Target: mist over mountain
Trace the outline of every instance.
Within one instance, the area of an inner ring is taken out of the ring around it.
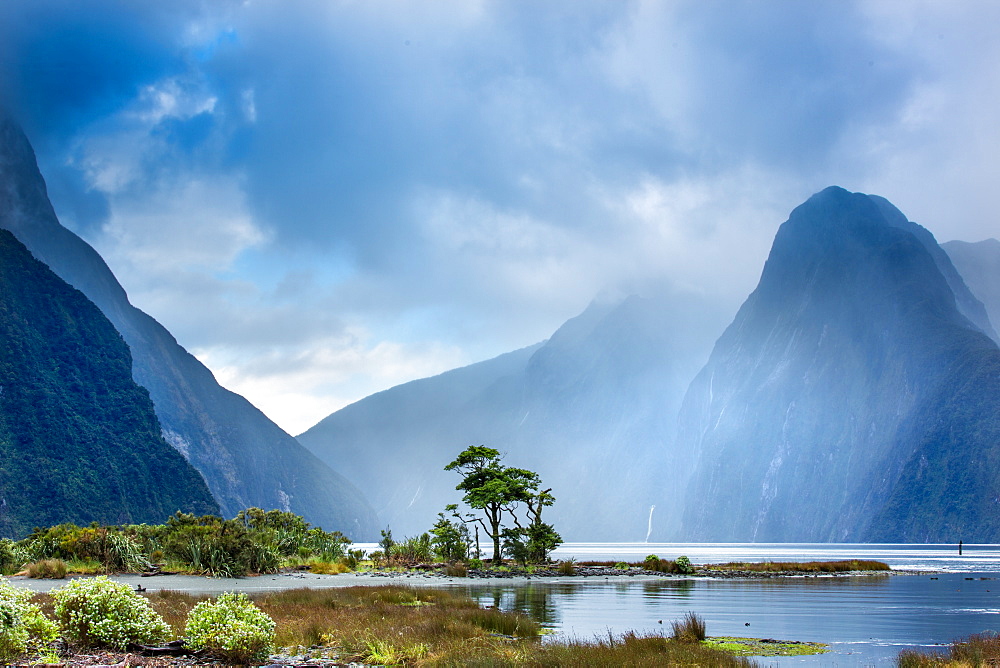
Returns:
[[[91,301],[56,276],[6,230],[0,230],[0,467],[0,535],[22,538],[34,527],[65,523],[159,523],[178,510],[200,514],[217,513],[219,509],[200,474],[164,440],[148,392],[132,380],[130,351],[115,328]]]
[[[37,257],[68,283],[81,291],[101,309],[132,349],[134,380],[149,391],[166,440],[203,475],[223,514],[230,516],[248,506],[289,510],[326,529],[342,531],[357,541],[377,536],[375,515],[359,490],[299,444],[241,396],[220,387],[209,370],[185,350],[158,322],[130,304],[124,291],[95,249],[58,223],[28,140],[12,121],[0,114],[0,227],[9,230]]]
[[[485,444],[507,454],[506,463],[537,471],[558,500],[546,514],[566,540],[643,540],[649,531],[651,506],[653,532],[661,534],[675,528],[680,516],[673,497],[686,475],[685,466],[663,457],[672,447],[675,417],[688,381],[708,356],[710,342],[725,318],[693,297],[670,295],[653,298],[632,297],[592,304],[585,312],[565,323],[545,342],[486,361],[374,394],[331,415],[298,437],[302,443],[366,487],[383,521],[399,536],[425,531],[445,504],[459,501],[456,476],[441,469],[469,444]]]
[[[992,541],[1000,538],[995,499],[1000,498],[1000,364],[995,330],[984,306],[929,231],[910,221],[887,200],[831,187],[796,208],[779,230],[757,287],[722,334],[701,371],[712,318],[701,328],[691,326],[706,306],[667,298],[596,302],[539,345],[374,395],[331,415],[298,438],[320,456],[337,462],[373,494],[385,523],[404,535],[426,530],[438,510],[457,499],[452,478],[439,469],[464,446],[482,442],[507,453],[509,463],[537,470],[558,498],[549,518],[569,540],[821,541]]]
[[[946,242],[941,245],[973,294],[983,303],[991,321],[1000,324],[1000,241],[991,238],[978,242],[952,241]]]
[[[778,232],[758,286],[718,341],[707,364],[692,383],[681,410],[677,448],[698,458],[688,491],[681,536],[689,540],[764,541],[992,541],[1000,537],[995,498],[1000,498],[1000,352],[986,332],[995,337],[988,320],[931,236],[882,199],[828,187],[794,210]]]

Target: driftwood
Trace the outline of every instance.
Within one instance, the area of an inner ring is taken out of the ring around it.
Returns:
[[[193,650],[187,647],[184,640],[175,640],[160,646],[151,646],[134,643],[130,643],[127,648],[131,652],[151,657],[156,656],[200,656],[202,652]]]

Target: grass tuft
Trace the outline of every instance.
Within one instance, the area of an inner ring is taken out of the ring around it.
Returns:
[[[26,568],[26,574],[31,578],[64,579],[68,571],[68,566],[62,559],[45,559],[29,564]]]
[[[693,612],[689,612],[679,621],[675,621],[671,623],[672,631],[672,637],[675,641],[683,643],[697,643],[706,639],[706,628],[704,620]]]
[[[352,572],[352,569],[346,564],[340,561],[334,562],[313,561],[309,565],[309,572],[316,574],[328,574],[326,575],[340,574]]]
[[[558,572],[563,575],[571,576],[576,574],[576,568],[575,563],[571,560],[567,561],[563,561],[558,563],[557,570]]]

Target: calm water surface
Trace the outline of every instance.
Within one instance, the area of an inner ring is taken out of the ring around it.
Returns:
[[[667,559],[686,554],[695,564],[731,561],[800,561],[854,558],[883,560],[896,569],[940,571],[932,574],[845,578],[812,577],[764,580],[686,580],[675,578],[641,582],[623,578],[575,583],[531,584],[516,586],[467,586],[468,592],[482,604],[523,611],[554,631],[554,637],[588,638],[631,630],[669,633],[671,621],[692,610],[705,619],[709,635],[735,635],[829,643],[832,652],[821,656],[758,659],[761,665],[859,666],[891,665],[901,648],[931,649],[972,633],[1000,630],[1000,545],[966,545],[960,558],[955,545],[701,544],[574,544],[563,545],[555,556],[559,559],[640,561],[651,552]]]

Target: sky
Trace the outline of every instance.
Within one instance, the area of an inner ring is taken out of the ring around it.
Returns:
[[[756,284],[776,229],[794,207],[829,184],[883,196],[942,240],[1000,237],[1000,4],[991,0],[553,1],[215,0],[5,0],[0,5],[0,103],[12,110],[32,141],[59,219],[100,251],[136,305],[160,321],[230,389],[243,394],[292,435],[367,394],[536,343],[595,300],[636,293],[691,295],[734,312]]]

